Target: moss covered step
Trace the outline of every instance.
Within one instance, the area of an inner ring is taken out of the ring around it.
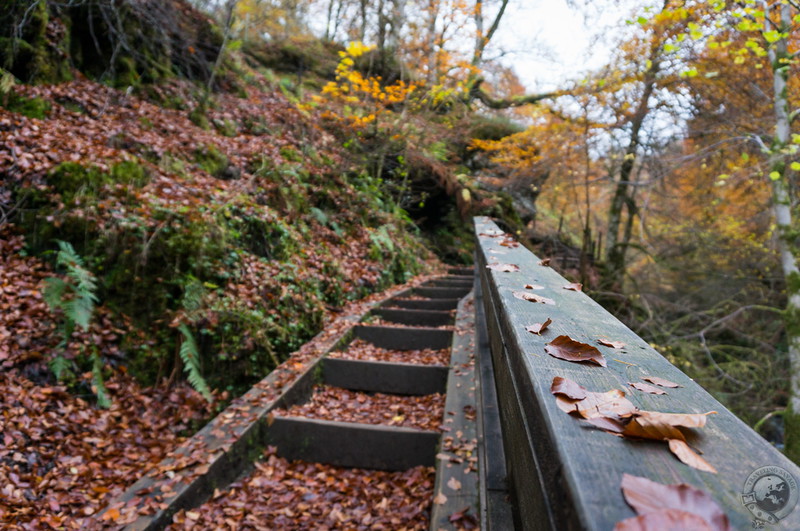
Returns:
[[[474,268],[470,267],[452,267],[447,270],[449,275],[470,276],[470,277],[474,275]]]

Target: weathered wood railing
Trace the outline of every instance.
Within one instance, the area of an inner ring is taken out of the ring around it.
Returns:
[[[664,484],[686,483],[709,493],[726,513],[733,529],[752,528],[756,519],[743,502],[748,476],[763,466],[779,467],[795,478],[787,484],[796,502],[800,469],[643,340],[584,293],[565,290],[566,280],[549,267],[539,265],[539,259],[524,247],[501,246],[500,229],[489,218],[475,218],[477,244],[475,268],[482,305],[488,341],[497,394],[508,488],[511,496],[514,527],[521,529],[613,529],[617,522],[636,515],[624,500],[620,485],[623,473],[645,477]],[[702,429],[696,429],[689,442],[719,473],[704,472],[681,463],[669,450],[665,442],[631,440],[610,435],[561,411],[549,389],[555,376],[570,378],[593,392],[624,388],[628,398],[641,410],[682,413],[716,412]],[[544,345],[563,333],[580,342],[596,345],[604,354],[608,367],[563,361],[546,354]],[[681,385],[662,396],[635,391],[627,384],[646,376],[657,376]],[[525,284],[539,284],[544,289],[529,292],[555,300],[555,305],[534,303],[514,297],[513,291],[525,291]],[[494,519],[492,492],[483,495],[484,528],[502,528],[508,524]],[[776,524],[779,529],[800,529],[800,507],[796,507]],[[549,318],[554,322],[541,337],[526,331],[526,327]],[[516,264],[519,272],[504,272],[486,268],[491,263]],[[626,343],[623,349],[606,348],[597,344],[598,337]],[[485,444],[490,445],[492,428],[484,421]],[[485,472],[490,477],[497,465]]]

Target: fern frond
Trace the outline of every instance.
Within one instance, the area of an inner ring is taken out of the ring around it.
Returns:
[[[102,373],[103,363],[101,358],[96,349],[94,349],[91,356],[93,361],[92,378],[92,387],[97,399],[97,405],[103,409],[107,409],[111,407],[112,403],[105,385]]]
[[[68,267],[73,264],[83,267],[84,265],[83,260],[74,249],[74,247],[68,242],[60,240],[56,240],[60,250],[57,256],[57,264],[63,266]]]
[[[213,398],[207,383],[203,377],[199,365],[199,350],[191,332],[185,324],[180,324],[179,330],[183,336],[184,340],[181,345],[179,353],[184,365],[184,369],[187,374],[187,378],[191,385],[196,390],[210,403]]]
[[[64,377],[70,373],[70,362],[65,357],[61,355],[57,355],[48,364],[50,369],[53,373],[58,381],[62,381]]]
[[[68,267],[68,274],[77,285],[77,293],[82,297],[91,299],[93,302],[97,302],[97,298],[94,293],[97,288],[95,276],[85,268],[77,266]]]
[[[46,279],[45,280],[45,288],[43,292],[43,298],[51,310],[52,311],[63,307],[65,293],[67,289],[67,284],[61,278],[55,277],[51,277]]]
[[[67,319],[72,321],[85,330],[88,330],[94,308],[94,304],[91,299],[80,296],[65,302],[63,306]]]

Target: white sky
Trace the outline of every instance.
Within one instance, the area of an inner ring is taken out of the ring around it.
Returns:
[[[544,91],[559,88],[568,80],[581,79],[583,73],[600,67],[608,61],[616,39],[626,30],[625,19],[629,18],[634,7],[652,3],[645,0],[584,0],[576,6],[570,7],[565,0],[511,0],[491,47],[489,55],[502,51],[506,53],[501,60],[506,64],[513,67],[525,85],[532,91]]]

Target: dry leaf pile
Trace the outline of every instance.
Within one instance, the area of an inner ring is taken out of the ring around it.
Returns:
[[[392,531],[401,529],[423,530],[428,528],[434,483],[434,469],[430,467],[417,467],[401,472],[391,472],[338,467],[300,461],[288,461],[275,455],[275,448],[265,451],[264,460],[256,463],[254,472],[248,477],[231,485],[226,491],[217,493],[212,500],[194,510],[177,512],[169,529],[223,529],[227,530],[250,529],[315,529],[379,530]]]
[[[686,439],[686,429],[701,428],[706,424],[707,416],[716,412],[712,411],[700,414],[682,413],[667,413],[639,410],[627,399],[623,391],[615,389],[602,393],[589,391],[572,380],[560,377],[554,377],[550,392],[556,396],[556,403],[560,409],[589,423],[607,432],[627,438],[666,441],[673,454],[684,463],[700,470],[715,473],[715,469],[688,445]]]
[[[325,420],[373,424],[381,424],[435,431],[439,431],[443,416],[445,396],[439,393],[421,396],[404,396],[379,393],[367,393],[323,385],[316,386],[311,397],[306,403],[294,405],[284,410],[275,410],[274,415],[281,416],[304,417]]]
[[[332,358],[367,361],[376,361],[396,363],[408,363],[424,365],[437,365],[448,366],[450,357],[450,348],[437,350],[431,349],[409,350],[397,350],[380,348],[362,339],[356,339],[346,346],[346,350],[333,352],[328,355]]]

